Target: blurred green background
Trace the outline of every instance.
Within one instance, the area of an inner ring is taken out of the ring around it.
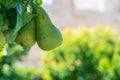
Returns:
[[[40,65],[39,67],[25,66],[15,65],[16,61],[21,60],[22,56],[26,56],[29,49],[24,48],[19,45],[14,44],[8,45],[6,45],[4,52],[5,53],[1,52],[0,57],[0,80],[119,80],[120,78],[120,38],[118,34],[114,28],[106,27],[102,25],[98,25],[93,28],[85,28],[87,27],[79,28],[66,28],[62,30],[62,32],[64,40],[63,44],[58,48],[48,52],[44,52],[41,56],[39,60],[40,61]]]

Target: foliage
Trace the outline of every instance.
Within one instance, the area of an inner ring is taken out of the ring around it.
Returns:
[[[88,28],[78,29],[64,29],[63,31],[64,41],[62,46],[58,48],[43,55],[41,60],[43,68],[42,77],[43,75],[44,80],[119,80],[120,76],[120,64],[119,66],[120,60],[120,39],[118,35],[114,29],[104,26],[98,25],[98,26],[90,30]]]
[[[2,44],[0,44],[0,49],[2,49],[3,48],[5,43],[11,43],[15,42],[19,44],[24,47],[30,48],[37,42],[38,45],[41,49],[46,50],[50,50],[59,46],[62,42],[62,37],[61,33],[57,28],[52,22],[49,16],[43,7],[41,6],[42,2],[41,0],[7,0],[0,0],[0,30],[1,36],[0,34],[1,40],[0,38],[0,43],[4,43]],[[47,46],[50,45],[49,47]]]
[[[14,43],[15,44],[6,44],[5,49],[2,49],[4,50],[0,52],[0,80],[42,80],[41,73],[40,74],[40,69],[32,67],[28,66],[30,67],[17,66],[15,63],[18,61],[21,61],[21,58],[24,56],[26,56],[29,50],[28,48],[24,48],[21,46]]]
[[[46,21],[42,22],[43,26],[41,27],[45,27],[48,26],[48,28],[46,28],[47,31],[43,30],[42,31],[38,30],[39,31],[45,33],[46,35],[40,35],[38,34],[40,37],[43,36],[44,39],[46,38],[49,36],[49,40],[47,39],[46,42],[49,42],[49,43],[53,42],[54,38],[57,41],[56,38],[58,36],[61,34],[54,25],[50,19],[46,11],[42,8],[44,11],[45,16],[44,14],[40,15],[37,14],[42,12],[38,11],[42,3],[42,1],[40,0],[4,0],[0,0],[0,34],[1,32],[0,39],[0,80],[42,80],[41,75],[40,77],[38,70],[33,68],[27,69],[21,68],[17,69],[14,64],[16,63],[14,62],[21,60],[21,57],[27,54],[30,49],[38,40],[36,41],[36,27],[37,26],[33,26],[34,28],[35,29],[30,28],[31,24],[30,24],[32,20],[34,25],[36,24],[35,22],[37,21],[39,25],[40,24],[41,24],[39,21],[40,21],[44,20],[45,17],[46,19]],[[48,18],[49,20],[50,25],[46,24],[49,22],[45,22],[47,21]],[[51,32],[51,30],[47,30],[49,28],[51,29],[51,25],[53,28]],[[50,37],[51,36],[56,34],[56,33],[58,34],[54,37]],[[19,38],[19,43],[15,40],[18,38]],[[41,16],[42,16],[42,19],[36,20],[37,19],[40,17],[41,18]],[[48,34],[49,31],[50,31],[51,34]],[[28,46],[24,46],[25,43]],[[31,36],[32,38],[34,40],[31,40]],[[57,48],[57,43],[56,44],[55,48],[56,46]],[[16,36],[21,35],[18,37]],[[44,45],[45,43],[45,42],[43,43]],[[34,42],[32,41],[35,40]],[[62,37],[61,35],[60,37]],[[41,40],[41,38],[39,39]],[[35,34],[32,34],[33,33]]]
[[[6,44],[4,49],[0,52],[0,80],[18,80],[18,78],[21,80],[21,78],[16,72],[14,68],[14,64],[16,61],[21,60],[21,57],[25,55],[27,55],[27,53],[29,50],[29,49],[21,47],[21,46],[14,43],[15,44]]]
[[[33,67],[29,66],[21,67],[19,65],[15,66],[15,62],[19,60],[21,60],[22,56],[25,56],[29,50],[28,48],[24,48],[17,44],[16,43],[6,44],[4,49],[0,53],[0,80],[119,80],[120,76],[119,71],[120,71],[120,67],[119,63],[120,59],[120,39],[116,31],[110,28],[101,26],[98,26],[89,30],[88,28],[72,29],[64,29],[62,33],[63,33],[64,39],[63,45],[58,48],[53,50],[49,52],[44,52],[47,54],[42,54],[40,59],[41,65],[38,69],[38,67]]]
[[[29,47],[29,49],[21,46],[14,41],[19,30],[31,21],[31,19],[36,15],[33,12],[32,5],[35,4],[36,6],[40,6],[41,4],[41,0],[8,0],[10,1],[6,0],[0,0],[0,33],[1,31],[4,35],[6,39],[6,43],[3,49],[1,50],[0,51],[0,80],[30,80],[30,78],[28,79],[22,75],[18,72],[16,70],[15,66],[15,62],[20,61],[22,56],[28,55],[27,54],[30,49]],[[0,44],[1,48],[0,49],[4,46],[2,46]],[[2,40],[1,42],[3,42],[3,41],[4,40],[0,39],[1,40]],[[27,73],[24,75],[27,76]],[[1,39],[3,37],[0,36]],[[33,80],[32,78],[31,80]]]
[[[10,1],[6,0],[0,0],[0,7],[1,5],[0,9],[0,13],[3,15],[0,17],[0,19],[2,26],[1,24],[0,28],[5,27],[2,25],[8,25],[9,30],[10,29],[14,29],[14,34],[15,34],[26,24],[30,21],[35,14],[31,12],[33,11],[32,6],[34,4],[36,4],[37,6],[41,5],[42,1],[41,3],[41,0],[8,0]]]
[[[25,66],[27,67],[23,66],[25,67],[21,66],[16,66],[15,70],[17,73],[17,75],[18,73],[20,77],[21,75],[21,79],[19,80],[43,80],[41,75],[41,71],[38,67],[28,66],[29,67]],[[18,79],[17,78],[17,80],[18,80]]]

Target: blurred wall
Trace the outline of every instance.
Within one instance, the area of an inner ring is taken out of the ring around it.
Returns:
[[[87,26],[91,26],[96,24],[100,24],[111,25],[116,26],[116,27],[120,25],[120,17],[119,8],[120,0],[96,0],[98,1],[94,0],[83,0],[85,1],[81,0],[53,0],[53,4],[51,5],[43,5],[43,6],[47,11],[51,18],[53,22],[61,28],[66,27],[70,27]],[[88,4],[89,4],[88,6],[84,6]]]

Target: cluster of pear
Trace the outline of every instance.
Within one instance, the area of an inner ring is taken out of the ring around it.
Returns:
[[[37,41],[38,46],[43,50],[47,51],[55,48],[59,46],[59,44],[60,46],[63,40],[62,35],[61,33],[55,25],[51,22],[50,18],[45,10],[41,7],[38,8],[36,14],[37,12],[36,16],[31,19],[31,21],[22,27],[17,34],[16,39],[15,37],[15,42],[16,42],[21,45],[25,47],[31,48]],[[2,39],[5,39],[3,34],[1,32],[0,34],[0,48],[3,47],[4,43],[5,44],[5,40]],[[3,40],[4,42],[2,42]]]

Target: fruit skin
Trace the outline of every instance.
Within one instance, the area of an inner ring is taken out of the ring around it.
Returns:
[[[35,43],[36,42],[35,37],[35,30],[34,19],[32,19],[29,23],[24,26],[23,25],[23,29],[22,27],[21,29],[18,33],[16,38],[15,41],[22,46],[29,48],[31,48]]]
[[[1,31],[0,32],[0,52],[4,46],[6,42],[6,41],[5,37]]]
[[[55,48],[61,45],[62,41],[63,41],[62,34],[60,32],[51,21],[48,15],[45,10],[41,7],[39,7],[37,11],[37,16],[35,17],[35,21],[36,25],[35,23],[36,29],[36,38],[38,46],[42,49],[47,51]]]

